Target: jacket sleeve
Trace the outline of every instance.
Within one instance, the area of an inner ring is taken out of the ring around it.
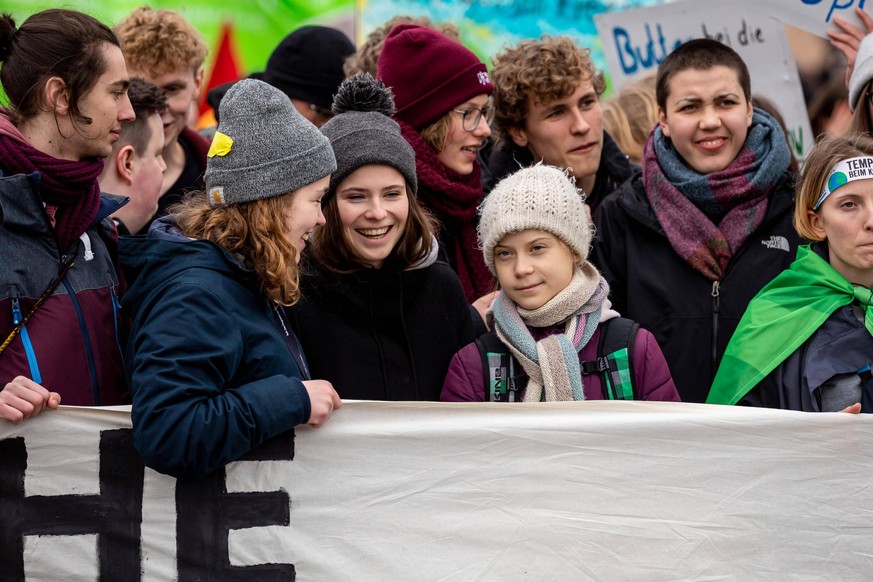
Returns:
[[[680,398],[672,378],[668,365],[654,336],[647,330],[640,328],[634,341],[634,368],[635,380],[641,400],[656,401],[670,401],[679,402]]]
[[[485,400],[485,394],[483,370],[478,348],[475,343],[470,343],[457,353],[453,358],[450,364],[440,398],[444,402],[457,402],[464,401],[481,402]]]
[[[177,477],[206,475],[239,458],[267,439],[308,421],[310,410],[309,396],[300,378],[273,374],[247,383],[237,379],[246,372],[240,368],[246,346],[233,313],[212,290],[198,284],[180,284],[165,290],[135,330],[128,347],[126,362],[131,382],[134,444],[148,467]]]
[[[598,208],[595,214],[595,235],[590,258],[591,262],[595,265],[609,285],[610,289],[610,299],[614,309],[621,313],[625,313],[627,303],[626,290],[627,275],[626,270],[627,263],[625,242],[623,237],[627,224],[625,213],[617,203],[617,199],[621,192],[620,190],[605,199]]]

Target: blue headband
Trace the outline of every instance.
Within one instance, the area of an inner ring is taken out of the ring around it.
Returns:
[[[873,156],[863,156],[846,159],[840,162],[835,165],[830,174],[821,194],[813,208],[813,212],[817,210],[828,196],[840,187],[852,181],[873,178]]]

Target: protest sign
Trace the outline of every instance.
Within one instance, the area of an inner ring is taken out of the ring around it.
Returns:
[[[790,148],[799,160],[804,160],[814,142],[797,69],[787,39],[783,23],[764,15],[748,10],[737,10],[735,6],[712,0],[692,0],[595,16],[612,82],[617,90],[629,82],[654,73],[665,57],[680,44],[694,38],[712,38],[730,46],[743,58],[749,69],[753,94],[765,97],[775,103],[785,120]]]
[[[838,17],[854,24],[864,31],[863,26],[856,14],[856,9],[861,9],[871,13],[870,7],[865,7],[865,0],[739,0],[734,6],[747,8],[759,13],[767,14],[779,20],[825,38],[827,29],[834,29],[833,18]]]

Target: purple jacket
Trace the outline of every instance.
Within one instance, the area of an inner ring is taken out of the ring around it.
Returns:
[[[668,366],[656,341],[651,333],[640,328],[634,340],[634,380],[637,392],[641,395],[641,400],[660,401],[681,401],[672,379]],[[440,399],[447,402],[458,401],[485,401],[486,394],[481,356],[475,343],[470,343],[455,354],[449,368]],[[584,375],[584,391],[586,400],[602,400],[601,377],[597,374]],[[601,328],[599,325],[592,337],[579,353],[580,362],[595,360]],[[519,399],[523,399],[525,391],[519,391]]]

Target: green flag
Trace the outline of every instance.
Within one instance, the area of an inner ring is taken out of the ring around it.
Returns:
[[[873,309],[870,289],[854,286],[808,246],[799,247],[797,258],[788,269],[779,275],[759,292],[749,305],[725,352],[707,400],[711,404],[735,404],[806,341],[828,318],[834,311],[857,300],[865,310],[865,327],[873,336]]]

